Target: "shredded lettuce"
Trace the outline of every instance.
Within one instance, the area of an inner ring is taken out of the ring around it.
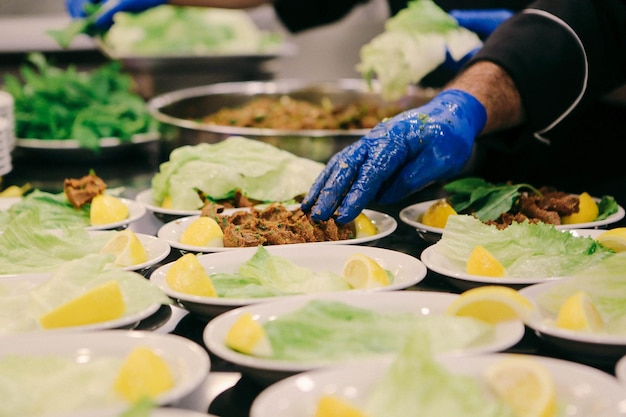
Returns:
[[[428,336],[422,332],[417,331],[410,334],[406,343],[386,373],[374,384],[362,408],[366,415],[372,417],[397,417],[418,416],[441,417],[457,416],[470,417],[514,417],[512,410],[502,402],[486,391],[480,381],[474,377],[452,373],[434,359],[428,345]]]
[[[614,252],[601,246],[592,238],[575,236],[568,232],[558,230],[552,225],[542,223],[532,224],[527,221],[513,224],[501,230],[495,226],[485,224],[475,217],[468,215],[458,215],[449,217],[441,239],[434,246],[436,251],[445,257],[461,270],[465,270],[465,266],[470,254],[476,245],[482,245],[504,266],[508,277],[552,277],[567,276],[577,271],[594,265],[614,255]]]
[[[139,13],[122,12],[115,15],[115,23],[104,36],[104,42],[117,55],[177,55],[238,54],[252,54],[276,51],[282,42],[282,37],[277,33],[264,31],[258,28],[246,11],[242,10],[195,7],[184,7],[169,5],[161,5]]]
[[[360,61],[356,68],[368,81],[376,76],[381,84],[381,95],[388,100],[395,100],[406,94],[407,86],[418,82],[429,73],[445,62],[447,52],[456,62],[471,51],[482,46],[482,42],[476,34],[458,25],[457,21],[440,8],[431,0],[413,0],[402,10],[386,22],[384,32],[374,38],[360,49]]]
[[[391,354],[399,352],[406,341],[406,337],[414,331],[420,330],[426,334],[429,342],[428,348],[438,352],[448,352],[452,350],[465,348],[489,341],[494,335],[493,325],[468,317],[452,317],[441,315],[422,316],[409,312],[390,313],[352,306],[343,302],[328,300],[314,300],[294,311],[280,316],[263,324],[271,343],[275,359],[299,361],[308,360],[324,361],[328,360],[351,359],[379,354]]]
[[[574,273],[572,278],[561,281],[537,298],[537,303],[547,311],[556,315],[560,307],[568,297],[580,290],[587,292],[600,313],[605,323],[602,332],[613,334],[626,334],[626,252],[621,252],[585,270]]]
[[[20,211],[0,235],[0,275],[9,274],[35,273],[52,271],[66,261],[79,258],[92,253],[98,253],[114,232],[104,232],[95,236],[90,236],[83,226],[63,228],[55,232],[43,227],[39,208],[35,207],[28,210]]]
[[[198,195],[197,189],[210,198],[216,200],[231,197],[236,190],[240,190],[246,197],[266,202],[284,202],[306,193],[315,179],[325,166],[318,162],[300,157],[260,141],[239,137],[232,137],[215,144],[202,144],[177,148],[170,155],[169,160],[161,164],[159,171],[152,179],[153,197],[160,204],[166,196],[171,196],[173,209],[194,210],[202,207],[203,202]]]
[[[40,284],[24,283],[17,281],[6,283],[0,282],[0,334],[6,334],[36,331],[40,330],[38,319],[42,314],[63,304],[108,281],[115,280],[119,283],[126,307],[125,316],[132,315],[144,310],[155,304],[168,304],[172,301],[157,287],[138,273],[124,270],[113,264],[113,255],[92,254],[81,258],[63,263],[47,280]],[[14,313],[20,311],[19,316]]]
[[[253,256],[247,261],[241,264],[237,272],[233,274],[225,273],[215,273],[210,276],[213,282],[219,297],[232,298],[245,298],[268,297],[281,295],[344,291],[352,289],[349,285],[340,275],[329,272],[316,272],[297,265],[284,257],[271,255],[264,246],[259,246]]]

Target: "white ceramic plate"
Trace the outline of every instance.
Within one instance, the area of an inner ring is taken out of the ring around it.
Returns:
[[[626,356],[623,356],[623,357],[619,359],[616,365],[615,370],[616,377],[619,379],[622,384],[626,385]]]
[[[399,216],[403,222],[415,228],[419,231],[431,233],[438,235],[442,234],[444,229],[430,226],[421,223],[422,216],[431,205],[440,200],[431,200],[411,205],[401,210]],[[568,225],[560,225],[554,226],[559,230],[580,229],[602,227],[616,222],[625,217],[625,211],[622,206],[618,206],[618,211],[607,218],[603,220],[585,223],[581,223]],[[595,198],[596,202],[601,200]]]
[[[298,244],[296,245],[270,246],[265,247],[271,255],[284,257],[299,266],[320,272],[333,272],[341,275],[345,261],[353,254],[362,253],[374,259],[396,276],[392,285],[378,289],[368,290],[351,290],[355,291],[389,291],[407,288],[420,282],[426,275],[427,270],[420,260],[414,257],[400,252],[380,248],[354,245],[316,245]],[[212,317],[234,308],[284,297],[260,298],[215,298],[195,296],[178,292],[171,289],[164,278],[173,262],[158,268],[151,274],[150,279],[167,295],[177,300],[187,309],[193,313],[208,317]],[[236,273],[239,267],[256,253],[257,248],[242,248],[237,251],[200,255],[198,259],[209,274],[218,273]]]
[[[103,225],[91,226],[85,227],[89,230],[105,230],[123,228],[134,222],[139,220],[145,215],[146,211],[145,207],[141,204],[133,200],[128,199],[124,198],[119,199],[128,207],[129,211],[129,217],[121,221],[107,224]]]
[[[558,280],[529,286],[520,290],[520,294],[530,299],[537,306],[537,314],[531,316],[525,324],[532,329],[547,343],[555,347],[567,357],[579,361],[596,365],[614,367],[617,360],[626,354],[626,334],[617,334],[595,333],[569,330],[555,327],[556,315],[551,313],[540,307],[537,301],[541,295],[559,285]]]
[[[146,262],[139,264],[123,267],[123,269],[131,271],[139,271],[155,265],[167,257],[171,250],[170,245],[164,240],[151,235],[139,233],[134,233],[146,250],[147,258]],[[89,232],[91,236],[95,236],[100,233],[110,233],[113,231],[106,231],[96,230]],[[19,275],[22,274],[0,274],[0,278]]]
[[[33,139],[16,138],[16,148],[26,155],[31,155],[52,160],[72,161],[83,160],[104,160],[118,157],[138,146],[158,141],[159,137],[157,132],[151,133],[137,134],[132,137],[130,142],[123,142],[118,138],[103,138],[99,140],[100,147],[100,151],[96,152],[80,146],[79,141],[71,139],[63,140]]]
[[[422,317],[435,315],[440,316],[444,315],[447,308],[459,295],[449,293],[410,291],[394,291],[382,293],[342,293],[319,296],[301,296],[242,307],[223,314],[210,321],[203,332],[203,341],[211,352],[251,373],[269,381],[334,363],[339,361],[286,361],[257,357],[240,353],[228,348],[225,343],[226,335],[231,327],[242,314],[250,312],[256,321],[263,323],[292,312],[304,306],[313,299],[335,300],[357,307],[379,312],[383,314],[392,313],[409,312]],[[524,335],[524,324],[520,321],[514,320],[495,325],[494,337],[479,345],[440,353],[454,355],[466,355],[504,350],[516,344]],[[380,356],[372,352],[372,356]],[[447,331],[442,329],[443,334]]]
[[[43,330],[33,333],[38,333],[42,332],[46,334],[50,334],[62,332],[81,332],[94,330],[123,329],[133,328],[138,323],[154,314],[162,306],[159,304],[153,304],[138,312],[131,314],[126,314],[117,319],[93,324],[49,330]],[[25,286],[32,288],[46,281],[50,278],[51,274],[25,274],[21,275],[3,277],[0,282],[2,286],[9,286],[13,285],[19,288]],[[127,299],[126,302],[132,302],[132,299]]]
[[[22,335],[5,339],[0,346],[0,356],[11,355],[43,355],[69,358],[84,363],[102,357],[116,357],[125,358],[134,347],[145,346],[153,350],[165,360],[173,374],[175,383],[174,387],[154,399],[158,405],[166,405],[175,404],[194,391],[206,379],[210,369],[210,359],[205,350],[197,344],[180,336],[149,332],[118,330],[108,330],[99,332]],[[92,410],[100,413],[109,412],[113,415],[117,415],[129,406],[120,402],[111,405],[110,410]],[[84,416],[87,410],[82,411],[76,410],[76,413],[66,414],[66,416]]]
[[[469,274],[452,263],[444,256],[437,252],[436,244],[428,247],[422,251],[420,259],[428,269],[447,278],[455,286],[464,290],[479,286],[490,285],[502,285],[514,288],[520,288],[537,283],[558,280],[562,277],[495,277],[481,276]]]
[[[172,247],[186,252],[192,252],[205,253],[214,252],[237,251],[243,248],[225,247],[216,247],[194,246],[180,243],[180,237],[189,224],[200,216],[189,216],[166,223],[158,230],[157,236],[168,241]],[[315,242],[302,244],[307,246],[322,244],[340,244],[355,245],[367,243],[371,244],[377,240],[387,236],[394,232],[397,227],[397,221],[392,217],[383,213],[366,209],[363,211],[377,228],[379,233],[371,236],[345,240],[322,242]]]
[[[212,414],[208,414],[182,408],[164,407],[160,407],[150,411],[145,417],[218,417]],[[83,412],[80,417],[120,417],[120,413],[108,411]]]
[[[388,368],[389,360],[379,360],[338,366],[306,372],[278,382],[263,391],[253,402],[249,417],[312,417],[319,397],[324,394],[333,394],[346,399],[357,405],[364,402],[373,384],[378,381]],[[615,378],[599,370],[583,365],[547,357],[535,356],[534,358],[542,364],[555,379],[557,402],[562,405],[568,417],[610,416],[615,417],[626,416],[626,391]],[[446,357],[439,360],[451,371],[481,379],[487,367],[496,361],[505,358],[507,354],[487,354],[467,357]]]
[[[5,211],[9,209],[12,205],[17,203],[21,201],[21,197],[3,197],[1,198],[0,199],[0,211]]]
[[[184,217],[189,216],[200,215],[201,210],[189,210],[169,209],[160,207],[154,199],[152,189],[147,189],[137,194],[135,200],[140,203],[149,211],[155,213],[155,215],[170,216],[173,218]]]

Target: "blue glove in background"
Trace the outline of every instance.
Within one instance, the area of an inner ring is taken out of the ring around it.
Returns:
[[[469,9],[467,10],[451,10],[449,14],[456,19],[459,25],[477,34],[482,40],[487,37],[502,23],[510,18],[515,13],[506,9]],[[480,48],[471,51],[458,61],[454,60],[448,52],[446,55],[446,60],[443,65],[444,68],[457,72]]]
[[[344,224],[352,220],[375,198],[382,203],[396,202],[436,180],[447,179],[458,173],[470,158],[475,138],[482,130],[486,122],[486,112],[481,103],[468,93],[458,90],[447,90],[440,93],[428,103],[418,108],[406,111],[377,125],[365,136],[333,156],[316,180],[302,203],[302,210],[309,212],[314,220],[325,220],[334,215],[339,223]]]
[[[99,15],[95,22],[96,29],[100,31],[107,31],[113,24],[113,16],[118,12],[141,12],[154,7],[167,3],[167,0],[110,0],[102,2],[102,11],[96,12]],[[85,9],[85,5],[90,4],[96,4],[101,3],[97,0],[66,0],[66,9],[73,18],[81,18],[86,16]]]

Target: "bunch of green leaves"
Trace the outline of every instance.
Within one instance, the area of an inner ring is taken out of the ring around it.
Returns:
[[[447,199],[457,213],[465,213],[472,214],[483,222],[497,219],[504,213],[511,211],[524,190],[541,196],[541,192],[531,185],[523,183],[515,184],[508,183],[496,184],[491,183],[481,178],[472,177],[452,181],[442,188],[450,194]],[[603,196],[598,204],[599,214],[595,221],[602,220],[617,212],[618,206],[613,196]]]
[[[132,90],[132,78],[121,71],[120,62],[112,61],[89,72],[78,71],[76,67],[70,66],[64,69],[50,65],[41,53],[33,53],[28,56],[28,63],[19,68],[22,80],[10,74],[5,76],[5,89],[15,100],[15,110],[16,136],[20,138],[51,139],[76,139],[82,147],[98,151],[101,138],[115,137],[124,142],[130,142],[133,135],[156,130],[156,122],[148,112],[144,99]]]
[[[95,27],[95,22],[97,18],[96,12],[100,9],[101,4],[86,3],[84,8],[85,12],[85,17],[81,18],[72,19],[70,23],[64,28],[59,30],[48,30],[47,34],[51,36],[63,49],[67,49],[76,37],[81,34],[86,34],[92,36],[97,34]]]
[[[457,213],[471,213],[482,221],[495,220],[503,214],[511,210],[517,200],[520,196],[523,189],[528,189],[534,193],[541,195],[539,191],[529,184],[496,184],[490,183],[480,178],[470,177],[457,180],[449,183],[444,186],[444,190],[450,193],[448,200]]]

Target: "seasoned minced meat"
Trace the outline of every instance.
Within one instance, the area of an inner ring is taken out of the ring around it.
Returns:
[[[73,179],[69,178],[64,180],[64,192],[70,203],[76,208],[80,208],[86,204],[91,202],[94,197],[105,192],[106,187],[106,183],[99,177],[93,174],[90,174],[78,179]]]
[[[357,235],[353,224],[339,225],[332,219],[319,222],[314,221],[299,208],[295,210],[288,210],[285,206],[278,204],[273,204],[262,210],[252,208],[248,211],[239,211],[229,215],[223,215],[215,205],[209,204],[203,208],[202,215],[213,216],[224,232],[224,247],[252,247],[260,245],[276,245],[300,243],[332,241],[354,239]]]

